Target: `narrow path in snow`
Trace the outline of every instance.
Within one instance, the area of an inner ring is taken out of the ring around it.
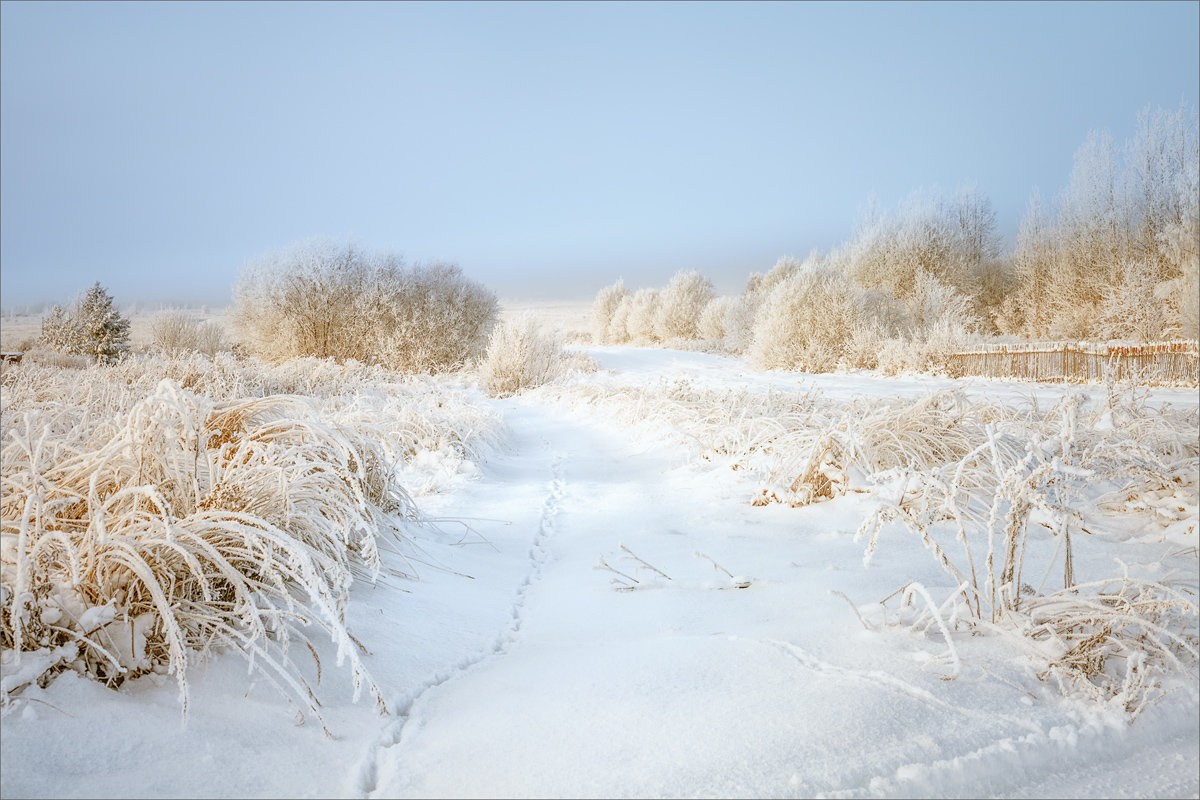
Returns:
[[[406,727],[414,707],[428,694],[450,681],[461,678],[469,671],[490,659],[504,655],[518,639],[524,621],[526,600],[542,571],[548,553],[547,542],[553,535],[564,492],[562,472],[563,453],[555,453],[549,464],[550,479],[527,557],[528,567],[523,579],[516,591],[510,611],[510,620],[489,649],[470,655],[448,670],[440,671],[407,695],[394,710],[394,721],[387,726],[358,770],[356,793],[370,798],[378,789],[381,764],[391,766],[396,759],[393,750],[403,745]],[[519,446],[530,447],[538,437],[531,432],[515,431],[513,439]],[[534,470],[541,467],[540,459],[534,459]],[[529,479],[528,475],[514,477]]]
[[[891,567],[880,557],[866,576],[852,532],[861,518],[854,500],[804,510],[750,507],[747,486],[688,466],[683,452],[644,446],[575,412],[516,400],[503,402],[513,451],[490,464],[482,481],[455,494],[460,514],[513,521],[513,527],[490,529],[498,561],[510,560],[508,610],[489,647],[469,653],[411,689],[357,773],[353,793],[368,797],[509,796],[897,796],[1020,793],[1029,776],[1089,768],[1103,787],[1105,765],[1132,747],[1128,729],[1073,716],[1046,687],[1039,698],[1024,690],[1021,669],[997,641],[961,641],[962,673],[950,682],[943,641],[896,630],[866,632],[833,589],[866,604],[914,577],[936,583],[939,569],[910,541]],[[1200,760],[1187,752],[1189,714],[1159,721],[1158,742],[1175,735],[1176,757]],[[1165,789],[1177,773],[1150,781]]]

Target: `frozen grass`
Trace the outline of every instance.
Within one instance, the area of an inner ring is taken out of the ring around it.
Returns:
[[[1151,531],[1175,541],[1195,540],[1200,504],[1200,420],[1195,409],[1151,408],[1141,388],[1111,385],[1106,401],[1088,409],[1081,394],[1070,395],[1049,410],[970,401],[960,392],[945,389],[918,399],[861,398],[845,404],[818,394],[714,390],[679,381],[643,387],[606,387],[593,383],[543,387],[543,396],[601,408],[622,424],[670,430],[669,437],[715,467],[751,473],[759,483],[751,503],[802,506],[855,492],[872,495],[873,510],[860,527],[868,563],[882,534],[907,528],[960,587],[939,608],[922,586],[898,592],[906,604],[920,594],[926,599],[917,624],[940,626],[949,643],[951,630],[993,631],[1010,637],[1041,666],[1041,675],[1067,691],[1118,704],[1133,718],[1162,691],[1160,678],[1169,673],[1195,676],[1197,661],[1196,548],[1184,552],[1181,575],[1164,568],[1138,579],[1123,569],[1113,578],[1078,584],[1074,572],[1076,552],[1092,534],[1130,538],[1130,531]],[[1037,538],[1053,540],[1055,548],[1031,546]]]
[[[573,370],[588,372],[595,371],[596,365],[590,357],[582,353],[564,351],[562,337],[555,332],[544,332],[532,316],[527,315],[515,320],[502,321],[493,328],[483,359],[478,369],[481,385],[493,397],[511,396],[527,389],[542,385]]]
[[[270,368],[225,357],[133,358],[116,365],[74,370],[32,364],[5,368],[3,375],[2,644],[25,661],[5,673],[4,700],[33,680],[43,685],[68,668],[117,686],[129,678],[152,671],[174,674],[186,713],[189,663],[220,647],[233,647],[296,704],[301,715],[318,714],[319,703],[294,654],[309,652],[313,625],[336,643],[338,665],[348,662],[356,698],[364,687],[383,703],[360,659],[360,647],[344,624],[349,588],[356,579],[374,580],[381,574],[381,549],[396,550],[422,517],[398,478],[398,467],[424,450],[450,451],[466,459],[499,435],[499,420],[462,392],[429,379],[403,378],[374,369],[309,360]]]

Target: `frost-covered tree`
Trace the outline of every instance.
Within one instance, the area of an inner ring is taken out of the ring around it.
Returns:
[[[997,319],[1002,331],[1033,336],[1084,338],[1111,335],[1122,330],[1121,317],[1127,318],[1123,339],[1141,337],[1144,332],[1194,331],[1198,305],[1193,253],[1200,249],[1200,228],[1195,222],[1200,194],[1200,161],[1196,110],[1182,106],[1175,112],[1145,109],[1139,116],[1135,135],[1122,149],[1105,131],[1091,133],[1075,155],[1070,180],[1051,216],[1032,203],[1012,258],[1016,285]],[[1152,308],[1134,312],[1135,305],[1150,302]]]
[[[699,338],[698,324],[700,315],[715,293],[712,282],[695,270],[677,273],[660,293],[654,322],[655,336],[659,341],[666,342],[673,340],[694,340]]]
[[[977,188],[969,187],[946,199],[937,189],[918,190],[904,200],[893,214],[876,214],[871,222],[860,222],[855,237],[840,250],[836,259],[861,287],[879,289],[902,301],[912,291],[919,273],[926,272],[968,297],[974,299],[984,270],[999,256],[1000,246],[990,202]]]
[[[1049,288],[1056,259],[1055,235],[1039,191],[1035,188],[1028,205],[1027,211],[1021,222],[1015,246],[1010,260],[1014,284],[1002,302],[995,319],[1001,333],[1016,335],[1023,333],[1034,336],[1044,336],[1051,321]]]
[[[1168,286],[1159,280],[1158,271],[1146,260],[1128,261],[1123,267],[1121,279],[1103,288],[1099,311],[1093,330],[1100,338],[1149,342],[1178,337],[1181,332],[1178,310],[1170,306]]]
[[[100,283],[96,282],[66,310],[56,305],[43,319],[41,342],[47,346],[62,353],[87,355],[98,362],[114,359],[129,349],[130,321],[116,309],[113,298]]]

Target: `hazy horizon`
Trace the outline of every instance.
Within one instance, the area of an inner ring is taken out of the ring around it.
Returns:
[[[403,254],[408,262],[450,259],[505,300],[580,300],[621,276],[632,287],[663,285],[678,269],[699,269],[727,294],[786,254],[800,256],[844,242],[871,195],[886,210],[919,188],[977,186],[991,199],[1001,234],[1011,243],[1033,190],[1051,201],[1068,182],[1074,153],[1093,129],[1107,129],[1118,143],[1131,137],[1142,108],[1196,106],[1200,80],[1199,3],[37,3],[0,3],[0,182],[0,287],[4,309],[65,301],[99,280],[121,304],[223,306],[244,262],[314,236],[357,241],[363,248]]]

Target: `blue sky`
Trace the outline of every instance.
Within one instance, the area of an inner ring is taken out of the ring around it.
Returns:
[[[871,193],[887,209],[919,187],[977,185],[992,199],[1003,234],[1012,238],[1035,185],[1049,198],[1066,186],[1073,154],[1091,129],[1108,129],[1119,143],[1131,137],[1139,109],[1196,104],[1200,81],[1200,3],[465,3],[5,3],[0,4],[0,286],[3,307],[65,301],[98,279],[122,302],[222,304],[245,261],[315,235],[350,240],[417,261],[447,258],[505,298],[586,298],[621,275],[632,286],[662,286],[679,269],[699,269],[730,294],[782,255],[830,248],[845,240]]]

